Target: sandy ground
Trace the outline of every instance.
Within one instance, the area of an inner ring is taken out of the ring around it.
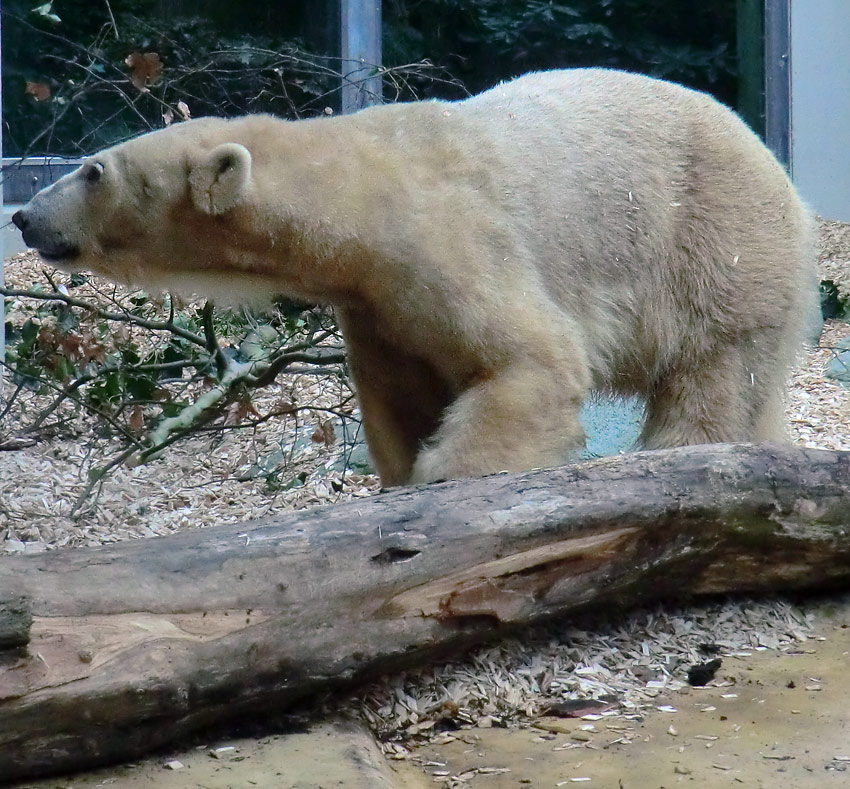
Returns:
[[[114,787],[136,789],[155,786],[159,789],[235,789],[245,787],[273,787],[283,789],[330,789],[335,786],[350,789],[393,789],[400,787],[434,786],[427,774],[412,764],[389,763],[365,730],[338,721],[319,724],[305,732],[256,738],[233,738],[115,768],[109,768],[78,776],[16,785],[36,789],[68,789],[79,787]]]

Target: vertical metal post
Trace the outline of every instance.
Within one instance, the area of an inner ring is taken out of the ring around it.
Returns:
[[[0,361],[5,361],[5,299],[0,295]],[[3,123],[2,100],[2,45],[0,45],[0,162],[2,162],[2,131]],[[6,234],[0,230],[0,287],[4,285],[5,246],[4,239]],[[3,181],[2,170],[0,170],[0,216],[5,205],[3,194]],[[0,367],[0,396],[2,396],[3,384],[5,377],[5,367]],[[2,22],[0,22],[0,40],[2,40]]]
[[[791,97],[790,0],[766,0],[765,7],[765,136],[767,145],[782,164],[790,171],[792,167],[791,156],[791,130],[790,117]]]
[[[340,0],[340,25],[342,86],[341,109],[343,113],[350,113],[369,105],[382,102],[382,81],[380,70],[382,56],[381,33],[381,0]]]
[[[765,134],[765,37],[764,32],[765,10],[765,0],[737,0],[736,6],[737,26],[738,84],[737,110],[754,131],[763,139]]]

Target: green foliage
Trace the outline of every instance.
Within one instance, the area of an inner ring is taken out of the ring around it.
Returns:
[[[222,383],[236,369],[246,372],[233,388],[225,388],[209,416],[231,426],[255,414],[248,389],[268,385],[278,371],[288,368],[293,351],[301,364],[338,365],[342,358],[328,314],[321,310],[300,308],[289,301],[260,315],[241,310],[213,310],[211,305],[180,305],[171,298],[155,299],[140,291],[121,296],[104,294],[81,279],[72,292],[50,279],[50,288],[39,287],[7,297],[7,366],[16,390],[13,401],[23,389],[32,393],[37,407],[28,409],[21,398],[21,411],[30,432],[44,431],[45,425],[61,428],[85,411],[102,417],[111,431],[140,441],[150,428],[166,418],[178,416],[204,392]],[[184,426],[190,430],[198,425],[190,421]],[[330,339],[334,346],[319,347]],[[261,376],[273,366],[266,379]]]
[[[37,286],[27,290],[0,287],[7,309],[7,386],[0,408],[0,433],[9,432],[18,439],[85,433],[90,437],[79,473],[88,480],[70,513],[76,516],[113,469],[123,464],[136,465],[158,458],[171,444],[204,431],[211,439],[228,430],[256,431],[262,424],[279,421],[304,444],[321,443],[329,449],[337,442],[331,418],[351,420],[351,393],[345,379],[345,354],[329,311],[284,302],[261,313],[212,309],[212,304],[183,304],[168,296],[158,300],[142,292],[126,293],[76,274],[58,283],[59,274],[44,273],[50,287]],[[264,432],[253,450],[258,460],[244,472],[247,476],[268,479],[269,489],[285,489],[294,446],[266,442]],[[304,385],[302,375],[323,367],[322,385]],[[282,371],[294,374],[287,383],[268,389]],[[311,415],[306,424],[301,423],[301,412]]]
[[[472,93],[528,71],[559,67],[598,66],[621,68],[651,74],[712,92],[727,103],[734,104],[736,89],[735,0],[711,0],[701,3],[684,3],[678,0],[573,0],[567,4],[546,0],[390,0],[384,3],[384,38],[385,62],[390,65],[414,58],[427,57],[447,67]],[[428,96],[441,93],[441,85],[422,86]]]
[[[164,372],[162,364],[172,343],[151,342],[149,337],[119,329],[88,311],[72,307],[60,301],[37,301],[28,304],[23,322],[7,321],[7,365],[11,369],[13,381],[44,395],[59,391],[72,392],[74,396],[70,401],[77,408],[88,406],[102,413],[127,413],[132,406],[170,399],[160,385]],[[176,369],[179,376],[182,365],[191,365],[202,371],[210,366],[208,355],[185,343],[179,358],[181,363]],[[137,301],[126,314],[144,318],[155,315],[156,307],[146,299]],[[159,411],[167,404],[161,401]]]
[[[850,320],[850,299],[843,297],[835,283],[831,280],[824,280],[820,282],[820,298],[821,310],[824,320],[840,320],[845,321]]]

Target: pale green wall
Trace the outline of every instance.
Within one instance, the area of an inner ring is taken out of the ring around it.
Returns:
[[[821,215],[830,219],[850,221],[850,0],[791,0],[792,78],[792,164],[794,181],[805,200]]]

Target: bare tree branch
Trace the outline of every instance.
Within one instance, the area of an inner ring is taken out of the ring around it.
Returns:
[[[60,301],[70,306],[76,307],[93,313],[106,320],[128,323],[153,331],[166,331],[189,341],[205,349],[208,342],[205,337],[189,331],[174,323],[172,318],[168,321],[152,321],[132,314],[128,312],[119,313],[106,310],[92,303],[71,296],[56,290],[50,293],[46,293],[39,291],[0,287],[0,295],[10,298],[28,298],[45,301]]]

